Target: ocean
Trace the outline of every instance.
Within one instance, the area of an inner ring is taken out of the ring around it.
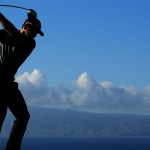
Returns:
[[[22,145],[22,149],[20,150],[150,150],[150,137],[35,137],[24,137],[24,138]],[[4,150],[4,146],[6,142],[7,138],[0,138],[0,150]]]

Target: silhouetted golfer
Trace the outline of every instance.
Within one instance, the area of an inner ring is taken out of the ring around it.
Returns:
[[[3,28],[3,29],[0,30],[0,132],[7,112],[7,108],[9,108],[12,113],[15,117],[15,120],[6,146],[5,150],[20,150],[22,141],[28,122],[30,116],[25,102],[23,97],[19,89],[18,88],[18,83],[15,82],[15,75],[18,69],[26,59],[31,53],[35,47],[36,43],[34,39],[38,33],[42,36],[44,36],[43,32],[41,30],[41,25],[40,21],[36,18],[27,16],[29,17],[28,18],[24,23],[21,30],[18,30],[1,12],[0,15],[0,22]]]

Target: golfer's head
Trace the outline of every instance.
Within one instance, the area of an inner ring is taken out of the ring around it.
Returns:
[[[26,36],[34,38],[37,34],[41,34],[39,35],[44,36],[44,34],[41,30],[41,22],[36,18],[34,19],[28,19],[24,22],[23,27],[26,31]]]

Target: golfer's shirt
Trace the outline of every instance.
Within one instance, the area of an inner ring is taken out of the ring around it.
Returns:
[[[13,81],[14,79],[14,77],[18,69],[25,60],[30,54],[32,51],[25,50],[26,48],[27,50],[29,46],[32,46],[33,48],[33,41],[32,44],[29,40],[26,44],[26,45],[21,46],[21,45],[16,44],[11,36],[4,31],[6,30],[0,30],[0,78],[4,78],[2,79],[7,80]],[[26,46],[24,50],[23,47],[24,46]]]

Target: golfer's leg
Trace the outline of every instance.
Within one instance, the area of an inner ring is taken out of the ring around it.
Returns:
[[[4,121],[7,111],[7,106],[0,102],[0,132],[1,134],[2,125]]]
[[[7,106],[5,96],[5,92],[6,94],[4,86],[0,81],[0,134],[1,132],[2,127],[7,111]]]
[[[15,94],[12,98],[12,104],[10,101],[8,108],[9,106],[10,111],[12,112],[16,119],[14,122],[9,138],[7,143],[6,148],[5,150],[20,150],[22,140],[27,126],[28,122],[30,116],[26,105],[23,97],[20,91],[18,89],[17,92],[17,97]]]

